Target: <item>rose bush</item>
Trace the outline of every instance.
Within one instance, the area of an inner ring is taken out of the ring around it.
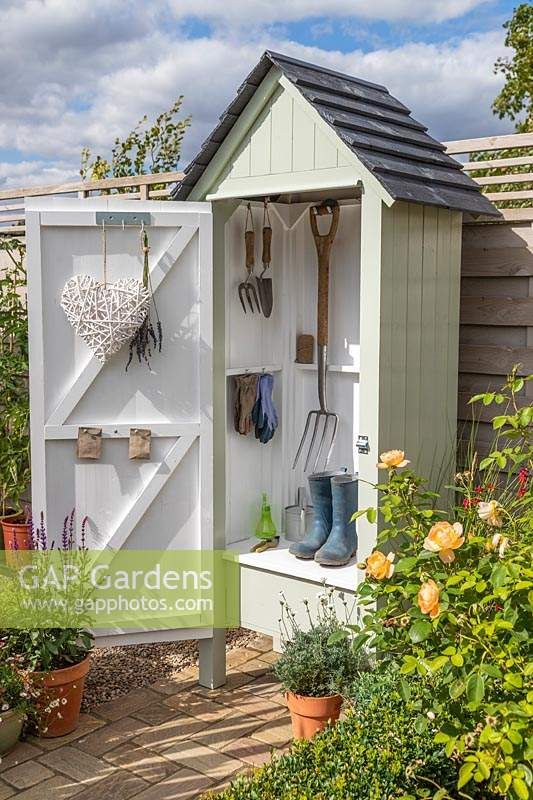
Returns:
[[[496,445],[480,464],[474,452],[468,469],[456,475],[455,496],[460,500],[453,509],[438,510],[439,496],[426,490],[422,480],[411,471],[403,469],[408,463],[401,451],[383,454],[378,467],[388,470],[388,481],[377,486],[380,492],[378,547],[360,567],[366,569],[366,579],[358,588],[359,601],[367,608],[363,618],[364,630],[354,638],[354,647],[375,648],[399,666],[404,696],[409,696],[410,675],[435,676],[432,711],[438,730],[435,741],[444,745],[448,756],[461,762],[457,789],[467,798],[474,784],[486,785],[488,791],[517,800],[527,800],[533,793],[532,753],[533,665],[531,660],[533,581],[532,557],[533,513],[531,482],[533,474],[532,407],[519,395],[527,378],[518,377],[515,369],[500,392],[476,396],[472,401],[503,406],[506,412],[495,417]],[[354,516],[366,513],[370,521],[376,520],[376,509],[365,509]],[[414,723],[424,729],[428,720],[422,717]]]

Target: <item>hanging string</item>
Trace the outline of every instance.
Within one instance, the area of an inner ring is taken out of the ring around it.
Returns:
[[[264,202],[263,224],[263,227],[271,227],[271,223],[269,213],[269,203],[267,199],[265,199]]]
[[[149,267],[149,253],[150,249],[148,239],[148,235],[143,222],[142,222],[141,233],[141,250],[143,254],[143,285],[150,290],[151,297],[156,317],[159,345],[158,349],[161,350],[162,334],[161,324],[154,295]]]
[[[253,216],[250,202],[247,202],[247,207],[245,227],[245,232],[250,231],[254,232]]]
[[[143,256],[143,285],[148,289],[149,277],[149,260],[148,256],[149,252],[148,236],[145,228],[143,223],[142,223],[140,235],[141,239],[141,252]]]
[[[107,284],[107,256],[106,239],[106,235],[105,222],[102,222],[102,240],[103,262],[103,285],[106,286]]]

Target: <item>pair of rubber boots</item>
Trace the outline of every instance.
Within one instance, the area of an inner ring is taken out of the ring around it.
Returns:
[[[344,471],[318,473],[309,476],[309,484],[314,513],[312,526],[303,540],[290,546],[290,553],[301,559],[313,559],[323,566],[341,566],[347,563],[357,550],[356,522],[350,520],[357,507],[358,496],[357,487],[357,477],[348,474]]]

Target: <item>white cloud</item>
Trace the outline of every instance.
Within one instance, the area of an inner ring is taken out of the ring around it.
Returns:
[[[23,164],[0,163],[0,185],[53,182],[77,177],[81,147],[88,144],[95,152],[108,153],[115,137],[126,134],[143,114],[153,115],[167,108],[178,94],[185,94],[184,111],[193,115],[193,126],[186,136],[181,167],[194,154],[264,49],[270,48],[386,85],[440,139],[492,134],[510,128],[493,117],[489,107],[501,84],[501,76],[493,75],[492,64],[503,51],[503,36],[499,31],[475,35],[458,42],[439,44],[410,43],[396,48],[344,53],[307,47],[259,28],[251,32],[218,30],[202,39],[189,40],[180,24],[162,24],[160,15],[165,4],[131,0],[119,10],[107,0],[28,0],[3,6],[2,31],[4,46],[0,51],[0,148],[21,151]],[[425,10],[455,13],[475,5],[476,0],[453,0],[441,3],[423,3]],[[291,14],[312,14],[313,0],[285,3]],[[374,0],[375,13],[385,13],[389,5],[406,9],[408,4],[394,0]],[[330,2],[327,12],[347,6],[370,9],[370,2]],[[237,0],[223,4],[229,15],[241,7]],[[267,7],[261,0],[248,0],[247,7]],[[188,8],[188,0],[179,0],[182,10]],[[207,13],[216,3],[206,0]],[[419,0],[411,0],[409,7],[419,6]]]
[[[313,17],[358,17],[369,20],[410,21],[419,24],[449,20],[459,17],[479,6],[485,4],[489,0],[331,0],[325,5],[323,0],[292,0],[282,3],[269,0],[203,0],[200,5],[197,0],[170,0],[170,6],[177,17],[194,16],[209,20],[229,21],[242,25],[295,21]]]
[[[44,161],[35,161],[23,161],[15,163],[0,163],[0,185],[5,189],[23,187],[40,184],[44,185],[55,184],[80,179],[76,169],[69,162],[58,162],[52,165]]]
[[[498,121],[491,112],[491,105],[502,84],[501,76],[493,73],[493,64],[497,56],[504,52],[503,37],[499,31],[470,36],[457,43],[432,44],[410,43],[394,49],[381,49],[363,53],[357,51],[349,53],[325,52],[316,48],[306,48],[303,57],[384,85],[412,110],[414,116],[429,127],[431,133],[440,140],[487,135],[509,129],[509,123]]]

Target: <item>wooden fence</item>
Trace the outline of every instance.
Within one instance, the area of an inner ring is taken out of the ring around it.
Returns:
[[[486,196],[501,209],[504,220],[509,221],[530,220],[533,206],[533,133],[525,133],[445,142],[448,154],[465,158],[463,167],[481,187]]]
[[[105,179],[94,181],[81,181],[50,185],[11,189],[0,191],[0,235],[7,235],[21,237],[25,235],[24,212],[24,198],[54,195],[68,197],[73,195],[82,198],[101,195],[111,195],[120,193],[122,199],[164,199],[169,197],[172,186],[184,176],[182,172],[167,172],[130,177]]]
[[[533,134],[509,135],[447,143],[449,152],[454,154],[486,151],[491,154],[504,148],[513,148],[512,152],[496,153],[495,159],[469,161],[463,166],[468,172],[489,168],[491,174],[476,178],[492,200],[497,202],[503,215],[502,222],[465,219],[463,230],[458,416],[460,428],[467,436],[468,422],[472,420],[472,407],[467,404],[471,394],[500,386],[514,364],[521,363],[521,374],[533,373],[533,185],[526,189],[518,188],[533,181]],[[481,420],[478,433],[478,447],[480,454],[486,451],[493,436],[490,421],[495,412],[491,409],[475,406]],[[523,402],[531,402],[533,395],[533,383],[527,383],[523,391]],[[511,201],[520,201],[521,208],[510,208]]]

